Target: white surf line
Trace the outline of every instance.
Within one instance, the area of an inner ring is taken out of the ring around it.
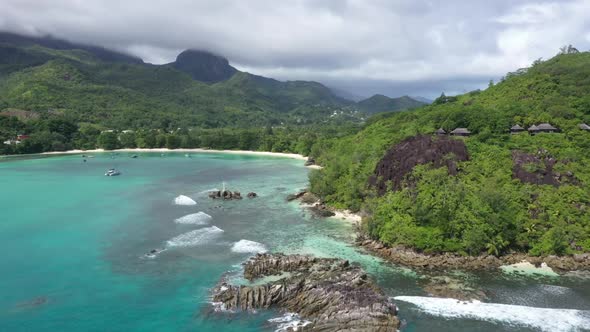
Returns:
[[[253,241],[243,239],[233,244],[232,249],[231,247],[232,252],[239,253],[263,253],[268,252],[266,248],[263,244]]]
[[[216,238],[224,232],[223,230],[215,226],[210,226],[212,227],[208,227],[195,230],[179,235],[167,241],[166,244],[167,247],[188,247],[195,246],[203,244],[208,243]]]
[[[413,296],[395,296],[394,300],[412,303],[422,311],[431,315],[449,318],[466,318],[511,325],[532,327],[541,331],[578,331],[584,328],[590,327],[590,311],[585,310],[542,308],[494,303],[485,303],[477,301],[466,302],[448,298],[440,298]]]
[[[184,195],[179,195],[174,199],[174,203],[177,205],[186,205],[190,206],[193,205],[197,205],[196,201],[189,197]]]
[[[200,225],[206,225],[212,220],[211,216],[203,212],[196,212],[198,213],[189,214],[179,218],[175,219],[175,223],[181,224]]]

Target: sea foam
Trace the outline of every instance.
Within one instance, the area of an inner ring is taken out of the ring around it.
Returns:
[[[576,331],[590,326],[590,311],[583,310],[540,308],[515,305],[492,303],[485,303],[477,301],[466,302],[448,298],[439,298],[412,296],[398,296],[393,298],[398,301],[408,302],[414,304],[424,312],[432,315],[450,318],[473,319],[499,323],[517,326],[526,326],[543,331]]]
[[[177,205],[195,205],[198,203],[191,198],[187,196],[183,195],[180,195],[174,199],[174,203]]]
[[[175,222],[179,224],[203,225],[207,225],[212,219],[213,218],[209,215],[203,212],[197,212],[199,213],[189,214],[177,219],[175,219]]]
[[[220,235],[225,231],[215,226],[210,227],[202,228],[185,233],[175,237],[167,241],[167,246],[172,247],[186,247],[195,246],[207,243]]]
[[[263,253],[267,251],[266,247],[263,244],[256,242],[248,240],[243,239],[233,244],[231,250],[236,253]]]
[[[283,316],[275,318],[269,319],[268,322],[275,324],[277,324],[276,332],[291,331],[297,331],[302,328],[311,323],[310,321],[302,320],[298,314],[294,313],[285,313]]]

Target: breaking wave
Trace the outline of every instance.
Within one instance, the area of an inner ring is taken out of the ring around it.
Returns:
[[[199,213],[189,214],[177,219],[175,219],[175,222],[179,224],[203,225],[207,225],[212,219],[213,218],[209,215],[203,212],[197,212]]]
[[[175,237],[167,241],[167,246],[172,247],[187,247],[194,246],[207,243],[208,242],[220,235],[225,231],[215,226],[210,227],[202,228],[185,233]]]
[[[297,331],[302,328],[311,323],[310,321],[302,320],[298,314],[294,313],[285,313],[283,316],[275,318],[269,319],[268,322],[275,324],[277,324],[276,332],[291,331]]]
[[[515,325],[523,325],[537,329],[541,331],[576,331],[590,326],[590,311],[567,309],[560,309],[529,307],[525,306],[491,303],[485,303],[477,301],[466,302],[448,298],[439,298],[412,296],[396,296],[395,300],[411,303],[415,305],[424,312],[435,316],[439,316],[449,318],[463,318],[480,320],[492,322],[500,322],[504,324]]]
[[[183,195],[180,195],[174,199],[174,203],[177,205],[195,205],[198,203],[191,198],[187,196]]]
[[[199,192],[200,195],[207,194],[211,192],[221,191],[219,189],[215,188],[211,188],[211,189],[200,191],[202,192]]]
[[[266,247],[263,244],[256,242],[248,240],[243,239],[233,244],[231,250],[236,253],[263,253],[267,251]]]

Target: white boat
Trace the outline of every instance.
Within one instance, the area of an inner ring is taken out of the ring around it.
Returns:
[[[105,174],[105,176],[117,176],[121,174],[119,171],[113,168],[114,169],[109,169]]]

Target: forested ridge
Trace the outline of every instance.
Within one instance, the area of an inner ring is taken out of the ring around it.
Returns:
[[[501,255],[515,251],[538,255],[557,254],[561,255],[590,251],[590,137],[590,132],[581,129],[578,125],[590,122],[590,53],[581,53],[570,49],[547,61],[538,60],[531,66],[506,75],[498,84],[492,84],[484,91],[475,91],[457,96],[441,96],[433,104],[414,111],[381,115],[371,118],[363,130],[348,137],[321,141],[315,148],[318,154],[312,156],[325,168],[311,175],[311,189],[332,206],[364,212],[368,216],[364,224],[365,230],[373,237],[391,246],[400,245],[429,253],[456,252],[468,255],[488,254]],[[409,138],[426,135],[435,141],[439,139],[434,133],[439,127],[448,132],[459,127],[472,131],[471,137],[449,137],[465,143],[468,159],[457,159],[453,153],[446,154],[436,163],[421,163],[437,153],[431,148],[404,177],[401,185],[390,184],[385,193],[381,193],[374,187],[377,165],[401,172],[404,156],[390,155],[392,161],[378,164],[388,151],[405,151],[402,144],[410,144]],[[517,124],[525,128],[547,122],[558,128],[559,132],[530,135],[527,131],[511,135],[510,128]]]

